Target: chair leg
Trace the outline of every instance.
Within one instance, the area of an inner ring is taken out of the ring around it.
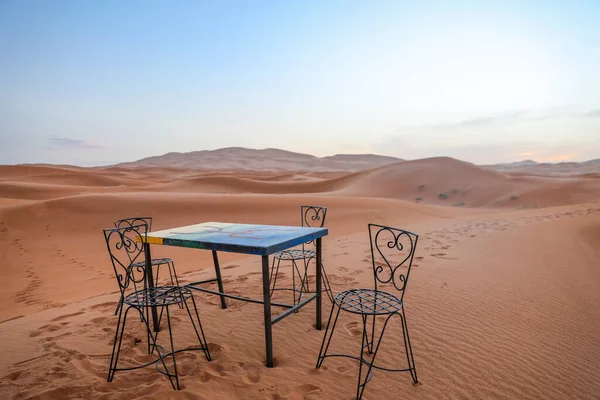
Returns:
[[[322,278],[324,290],[327,294],[331,302],[333,303],[334,299],[333,297],[333,293],[331,287],[325,268],[322,262],[321,263]]]
[[[271,285],[270,297],[272,297],[273,293],[275,290],[276,286],[276,282],[280,265],[281,261],[281,259],[279,258],[273,257],[273,262],[271,270],[270,279],[270,287]],[[276,261],[277,261],[277,265],[275,266]]]
[[[119,312],[121,310],[124,299],[124,295],[122,291],[120,297],[120,298],[118,302],[117,307],[116,307],[114,315],[116,316]]]
[[[173,362],[174,371],[175,383],[176,390],[180,390],[179,382],[178,377],[178,373],[176,363],[175,349],[174,344],[172,332],[171,322],[169,308],[168,306],[165,306],[166,310],[168,326],[171,348],[171,354]],[[170,382],[173,383],[171,374],[168,375]]]
[[[152,348],[156,350],[160,361],[163,365],[164,370],[168,371],[167,367],[164,361],[163,356],[158,348],[155,337],[152,335],[148,319],[144,317],[144,314],[142,310],[136,307],[129,306],[123,313],[123,307],[121,307],[118,320],[117,328],[115,332],[115,340],[113,346],[109,368],[107,382],[112,382],[115,374],[118,369],[118,360],[123,340],[125,329],[127,316],[130,310],[134,308],[139,312],[140,318],[145,325],[148,333],[149,331],[149,338]],[[174,389],[175,387],[171,381],[171,383]],[[128,369],[136,369],[134,368],[125,368]]]
[[[370,362],[366,362],[363,357],[363,352],[365,345],[364,341],[367,336],[366,329],[367,331],[367,316],[363,314],[363,342],[361,343],[360,366],[358,380],[357,391],[357,395],[356,399],[359,400],[362,398],[366,385],[372,378],[372,371],[380,345],[382,340],[388,323],[390,319],[394,314],[390,314],[387,318],[384,324],[376,346],[375,347],[372,358]],[[362,380],[362,369],[363,359],[368,366],[364,380]],[[372,346],[376,338],[372,337],[372,342],[371,346]]]
[[[192,303],[198,324],[199,330],[196,326],[190,309],[186,301],[184,301],[185,307],[186,308],[197,337],[200,343],[201,347],[204,351],[206,357],[209,362],[212,360],[209,352],[208,345],[202,326],[199,315],[196,305],[194,297],[192,295]]]
[[[304,275],[303,277],[304,287],[307,293],[308,292],[310,291],[309,285],[308,272],[308,268],[310,261],[310,259],[303,258],[304,268]]]
[[[357,388],[356,397],[357,400],[360,400],[364,391],[366,384],[370,379],[370,367],[367,371],[365,378],[363,383],[362,375],[363,369],[363,356],[365,347],[369,346],[367,331],[366,325],[367,315],[361,315],[362,319],[363,327],[362,335],[361,344],[359,355],[359,368]]]
[[[154,349],[151,345],[150,339],[151,337],[151,331],[148,331],[148,351],[150,355],[154,350]],[[161,306],[160,313],[158,318],[158,322],[157,326],[160,328],[160,326],[165,308],[165,306]],[[162,329],[160,329],[155,332],[155,333],[153,337],[152,337],[155,342],[158,340],[158,336],[161,330]],[[150,320],[149,315],[149,307],[146,307],[146,320],[148,321]]]
[[[317,362],[316,367],[317,369],[320,368],[324,360],[327,356],[327,351],[334,333],[335,329],[341,309],[337,306],[337,312],[334,320],[333,321],[333,325],[331,325],[332,319],[333,314],[337,304],[334,303],[331,310],[326,329],[324,335]],[[327,337],[329,332],[329,339]],[[331,326],[331,331],[329,330]]]
[[[157,264],[156,267],[156,276],[154,280],[154,285],[155,287],[159,287],[160,286],[158,281],[159,277],[159,272],[161,264]]]
[[[298,298],[298,303],[299,303],[304,293],[308,293],[309,292],[308,287],[308,283],[306,271],[306,260],[303,259],[305,266],[304,275],[301,273],[298,264],[295,260],[292,260],[292,272],[293,274],[297,274],[298,278],[300,281],[300,292]]]
[[[179,286],[178,278],[176,272],[175,268],[174,261],[171,261],[167,263],[169,270],[170,279],[171,283],[171,286]],[[184,308],[183,303],[185,300],[183,299],[183,295],[181,296],[182,302],[178,303],[178,308],[183,309]]]
[[[118,355],[120,348],[124,330],[125,320],[127,318],[122,319],[123,315],[123,308],[122,305],[119,309],[118,321],[115,332],[115,336],[113,346],[109,368],[107,382],[111,382],[113,378],[117,363]],[[125,313],[125,317],[126,317],[129,307]],[[123,327],[121,327],[121,323],[123,320]]]
[[[296,279],[296,274],[295,270],[297,270],[297,266],[295,260],[292,260],[292,289],[293,303],[294,307],[297,303],[296,294],[296,285],[295,283]],[[298,301],[299,303],[299,298]]]
[[[157,368],[158,370],[158,361],[160,361],[169,380],[173,388],[177,390],[179,388],[174,385],[172,379],[172,374],[169,373],[167,366],[164,359],[164,348],[162,354],[157,343],[158,331],[153,336],[149,322],[148,323],[149,319],[144,317],[144,315],[142,311],[138,309],[141,318],[143,323],[144,323],[152,341],[152,349],[156,351],[160,359],[156,361]]]
[[[173,260],[171,263],[170,261],[170,266],[169,271],[171,275],[171,267],[172,269],[171,282],[173,286],[179,286],[178,276],[177,275],[174,262]],[[173,276],[175,280],[175,284],[173,284]]]
[[[402,326],[405,346],[407,359],[412,379],[415,384],[419,382],[418,381],[415,362],[408,332],[408,328],[404,311],[404,307],[402,307],[402,312],[400,316],[402,321]]]
[[[375,333],[376,317],[374,314],[372,317],[372,322],[371,339],[370,345],[368,349],[369,354],[373,354],[373,348]]]
[[[329,280],[323,264],[321,262],[322,280],[323,286],[322,292],[326,292],[332,304],[334,300],[333,294]],[[309,291],[308,269],[310,261],[315,258],[309,258],[307,259],[303,259],[305,267],[304,271],[304,275],[302,279],[303,286],[302,290],[308,293]]]
[[[154,350],[151,345],[151,332],[149,328],[147,330],[147,341],[148,349],[147,347],[148,353],[149,354],[151,354]],[[150,312],[148,307],[145,308],[146,316],[146,321],[150,320],[149,316],[149,312]]]
[[[150,329],[149,325],[146,318],[141,310],[135,307],[129,306],[125,311],[123,316],[123,310],[121,307],[121,311],[119,314],[119,319],[116,332],[115,333],[115,341],[113,345],[113,349],[109,368],[109,372],[107,381],[112,383],[118,364],[118,360],[123,339],[126,323],[127,316],[130,310],[134,308],[139,312],[141,320],[146,326],[148,332],[150,332]],[[151,333],[150,334],[151,340],[152,338],[153,348],[157,349],[157,352],[162,361],[162,356],[158,350],[156,344],[155,340]],[[121,320],[121,316],[123,317]],[[164,360],[163,363],[164,366]]]

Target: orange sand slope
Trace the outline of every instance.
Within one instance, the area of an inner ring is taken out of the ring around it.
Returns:
[[[117,374],[113,383],[105,383],[116,320],[112,313],[119,295],[100,230],[118,218],[136,215],[153,215],[155,230],[210,220],[275,224],[298,224],[300,204],[327,205],[330,234],[324,241],[324,261],[335,292],[354,287],[372,287],[366,223],[375,222],[402,227],[421,234],[405,300],[420,384],[413,387],[409,375],[377,371],[366,389],[364,399],[430,398],[483,398],[596,399],[600,392],[600,244],[600,179],[593,176],[532,176],[495,172],[446,157],[397,163],[356,173],[202,171],[170,168],[81,168],[62,166],[0,166],[0,253],[2,269],[0,288],[0,398],[49,398],[353,399],[358,364],[349,360],[327,359],[320,371],[314,368],[323,333],[314,329],[314,304],[274,326],[275,369],[264,368],[262,306],[230,300],[228,310],[219,309],[215,296],[196,294],[213,361],[208,363],[200,353],[182,353],[178,359],[182,391],[173,392],[167,380],[152,368]],[[260,298],[260,259],[224,253],[221,257],[226,291]],[[211,277],[211,257],[206,252],[157,246],[153,256],[173,256],[181,282]],[[355,353],[360,344],[360,323],[355,316],[341,315],[332,350]],[[399,326],[391,326],[379,356],[383,364],[402,369],[406,364]],[[144,361],[145,335],[133,317],[128,324],[122,359]],[[174,311],[176,345],[192,345],[194,336],[185,314]]]

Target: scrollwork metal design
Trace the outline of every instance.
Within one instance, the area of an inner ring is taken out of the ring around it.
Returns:
[[[369,224],[369,230],[371,245],[371,250],[374,273],[375,289],[377,289],[378,282],[382,284],[387,284],[391,283],[398,291],[401,291],[403,296],[412,264],[414,254],[418,237],[416,234],[402,230],[373,224]],[[401,268],[407,267],[406,274]]]
[[[139,226],[146,224],[147,226],[147,230],[149,233],[152,229],[152,217],[132,217],[118,220],[114,222],[116,228],[128,227]]]
[[[324,226],[327,208],[318,206],[301,206],[302,227],[322,228]],[[307,244],[314,244],[314,239],[304,243]]]
[[[137,225],[126,225],[119,228],[110,228],[104,230],[104,235],[115,274],[121,290],[127,289],[131,283],[137,284],[145,281],[145,265],[139,263],[143,258],[144,249],[143,246],[147,239],[148,225],[145,223]]]

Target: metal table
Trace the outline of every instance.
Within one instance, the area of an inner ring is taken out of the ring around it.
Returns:
[[[150,264],[151,256],[150,245],[162,245],[211,250],[213,257],[216,278],[186,284],[188,288],[219,295],[222,308],[227,308],[225,298],[227,297],[264,305],[264,315],[266,358],[266,367],[273,367],[272,332],[272,325],[283,319],[313,300],[316,300],[316,328],[321,331],[322,327],[321,317],[322,309],[321,285],[322,238],[328,234],[328,229],[321,228],[227,223],[215,222],[205,222],[205,223],[148,233],[146,242],[144,246],[146,263],[147,279],[149,287],[154,287]],[[297,305],[270,302],[270,294],[269,255],[301,244],[311,240],[316,240],[316,293],[309,296]],[[259,300],[227,294],[224,291],[217,251],[259,255],[262,257],[263,300]],[[271,319],[271,305],[288,308],[285,312]],[[199,285],[212,282],[217,282],[219,291],[215,291],[201,287]],[[158,319],[157,310],[153,306],[152,311],[154,329],[158,330]]]

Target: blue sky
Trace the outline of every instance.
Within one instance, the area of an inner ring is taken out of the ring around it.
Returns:
[[[180,152],[235,146],[258,148],[273,147],[323,156],[339,153],[377,153],[409,159],[445,155],[481,164],[527,159],[550,162],[600,158],[600,1],[410,1],[58,1],[0,0],[0,164],[43,162],[83,165],[108,164],[176,151]]]

